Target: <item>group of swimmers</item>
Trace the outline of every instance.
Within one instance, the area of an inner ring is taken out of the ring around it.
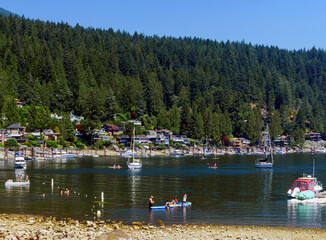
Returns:
[[[175,198],[171,201],[167,200],[165,205],[167,208],[168,209],[169,209],[171,205],[176,205],[178,204],[178,200]],[[154,198],[152,195],[149,199],[149,208],[150,210],[153,205],[154,203]],[[187,198],[187,194],[188,193],[184,194],[183,198],[182,205],[186,203]]]
[[[64,192],[65,195],[68,196],[69,196],[70,192],[69,189],[66,189]],[[60,189],[59,192],[59,193],[62,197],[63,193],[63,189]]]

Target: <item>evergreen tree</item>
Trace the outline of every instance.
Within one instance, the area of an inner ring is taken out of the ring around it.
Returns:
[[[5,102],[3,112],[5,116],[5,125],[8,126],[15,123],[19,123],[19,116],[17,107],[17,103],[14,97],[8,97]]]

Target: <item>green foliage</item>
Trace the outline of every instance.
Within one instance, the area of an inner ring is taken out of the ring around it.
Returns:
[[[181,148],[181,144],[180,143],[176,143],[175,146],[178,150],[179,149]]]
[[[9,139],[5,142],[4,147],[19,147],[19,145],[16,139],[15,138],[11,138]]]
[[[59,145],[63,148],[67,148],[68,146],[67,142],[65,140],[61,139],[59,142]],[[59,146],[58,145],[58,147],[59,147]]]
[[[29,142],[24,142],[26,143],[22,143],[22,145],[29,147],[32,147],[32,144]]]
[[[36,140],[37,139],[36,136],[29,136],[26,138],[30,141]]]
[[[33,141],[29,141],[29,142],[32,146],[33,147],[39,147],[42,145],[36,142],[37,141],[31,140]]]
[[[6,100],[3,108],[3,112],[6,118],[5,122],[6,126],[8,126],[12,124],[20,122],[19,121],[19,116],[18,112],[17,105],[16,101],[14,97],[8,97]]]
[[[85,144],[84,144],[79,141],[76,143],[76,147],[79,149],[84,149],[85,148]]]
[[[158,151],[159,150],[162,150],[167,148],[165,144],[161,143],[157,146]]]
[[[54,147],[52,148],[57,148],[58,147],[58,143],[55,141],[48,139],[46,141],[46,146],[49,148]]]
[[[125,149],[125,145],[123,144],[118,144],[119,149]]]

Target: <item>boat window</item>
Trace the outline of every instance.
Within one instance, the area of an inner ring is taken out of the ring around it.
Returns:
[[[313,181],[309,182],[308,189],[313,189],[313,182],[311,182]]]
[[[292,188],[293,190],[296,186],[296,182],[293,182],[292,185],[291,189]]]
[[[300,188],[304,190],[307,189],[307,183],[306,182],[302,182],[302,188]]]

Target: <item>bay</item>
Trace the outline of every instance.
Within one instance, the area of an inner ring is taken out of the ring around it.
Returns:
[[[0,160],[0,195],[0,213],[23,213],[83,220],[96,219],[96,213],[100,211],[102,220],[123,221],[127,223],[134,221],[140,221],[156,224],[157,220],[161,220],[166,224],[199,224],[248,225],[282,226],[326,229],[326,206],[318,205],[288,204],[287,193],[292,181],[304,173],[313,174],[313,159],[316,163],[315,175],[321,183],[326,183],[326,154],[315,155],[304,153],[296,153],[284,155],[275,155],[275,163],[273,169],[256,169],[253,163],[258,156],[249,156],[241,155],[210,157],[203,160],[200,156],[162,157],[143,158],[143,168],[139,170],[133,170],[127,169],[127,159],[115,156],[110,156],[95,158],[89,157],[61,160],[32,161],[28,162],[26,170],[18,171],[13,169],[13,161]],[[148,198],[153,194],[156,205],[164,205],[166,200],[171,200],[176,197],[180,202],[184,193],[188,193],[188,199],[193,205],[189,207],[162,210],[148,211]],[[13,178],[20,174],[28,175],[31,183],[29,188],[24,187],[6,188],[4,183],[9,178]],[[59,194],[60,189],[70,189],[69,196]],[[120,164],[122,169],[113,169],[109,167]],[[218,169],[213,169],[208,167],[216,162]],[[106,203],[100,204],[102,191]],[[50,180],[54,181],[53,187]]]

